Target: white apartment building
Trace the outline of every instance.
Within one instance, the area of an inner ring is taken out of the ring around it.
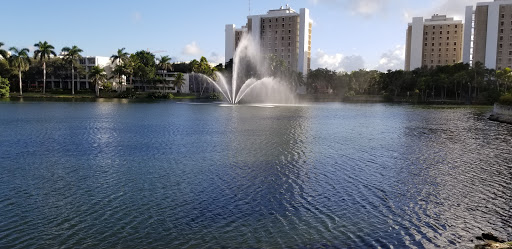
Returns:
[[[279,8],[281,9],[269,10],[267,14],[259,15],[251,15],[247,17],[247,24],[239,28],[232,24],[225,25],[225,56],[226,62],[230,61],[233,57],[239,42],[243,34],[250,34],[260,46],[262,54],[272,54],[286,62],[288,68],[302,73],[305,77],[310,69],[311,59],[311,44],[312,22],[309,16],[309,10],[305,8],[301,8],[299,14],[288,6]]]
[[[412,23],[408,24],[406,39],[406,47],[405,70],[408,71],[423,67],[431,67],[454,64],[462,61],[463,31],[463,25],[461,20],[455,20],[444,15],[434,15],[429,19],[423,20],[423,17],[414,17]]]
[[[473,65],[478,61],[482,62],[487,68],[496,69],[500,70],[507,67],[512,68],[512,0],[495,0],[492,2],[479,2],[475,6],[467,6],[465,12],[464,46],[463,59],[463,63],[469,63]]]
[[[113,67],[109,57],[99,56],[84,56],[79,60],[79,64],[85,69],[85,74],[80,74],[75,69],[75,90],[86,89],[92,89],[93,86],[90,83],[89,77],[88,73],[93,66],[99,66],[105,69],[108,77],[110,78]],[[51,77],[47,78],[46,84],[52,88],[71,89],[71,79],[62,80],[61,78],[56,78],[53,76],[49,76]],[[117,88],[118,79],[113,80],[116,85],[113,85],[114,89],[118,89]],[[125,83],[121,87],[124,91],[126,81],[124,78],[123,82]],[[38,80],[38,85],[41,84],[42,86],[43,79]],[[60,53],[59,57],[63,57],[65,55]]]

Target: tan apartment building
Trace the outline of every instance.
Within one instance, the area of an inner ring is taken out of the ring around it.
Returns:
[[[465,26],[464,52],[463,61],[474,65],[477,61],[481,62],[488,68],[501,70],[508,67],[512,69],[512,0],[496,0],[492,2],[478,2],[475,9],[473,6],[467,6],[465,18],[466,28]]]
[[[259,44],[262,54],[267,55],[271,54],[284,61],[289,69],[301,72],[306,76],[311,67],[311,45],[312,23],[309,17],[309,10],[305,8],[300,9],[299,13],[287,6],[279,9],[269,10],[265,15],[252,15],[247,17],[247,24],[238,30],[233,24],[226,25],[226,45],[225,56],[226,62],[232,59],[242,36],[246,34],[251,35]]]
[[[462,61],[463,47],[463,25],[461,20],[455,20],[444,15],[433,15],[431,19],[425,19],[424,22],[422,17],[414,17],[413,22],[408,25],[406,37],[405,66],[405,70],[408,71],[423,67],[433,67],[447,65],[451,65]]]

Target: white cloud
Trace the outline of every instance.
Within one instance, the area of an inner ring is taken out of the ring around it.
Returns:
[[[142,16],[140,12],[134,12],[132,15],[132,21],[135,23],[137,23],[141,21],[142,20]]]
[[[197,45],[195,41],[191,42],[193,43],[188,44],[183,48],[182,53],[182,54],[192,56],[196,56],[201,54],[201,50],[198,45]]]
[[[225,62],[225,56],[222,56],[214,52],[212,52],[210,56],[207,58],[210,63],[216,64],[216,65],[220,63],[224,64]]]
[[[345,10],[347,9],[353,14],[365,16],[370,16],[375,14],[382,13],[386,9],[388,5],[392,0],[309,0],[316,4],[328,4],[333,5]]]
[[[400,69],[404,69],[405,57],[405,45],[400,45],[382,54],[378,64],[375,69],[381,71],[385,72],[389,69],[394,70]]]
[[[339,72],[345,71],[350,72],[356,70],[365,68],[365,64],[364,60],[361,56],[357,55],[345,56],[342,53],[328,54],[319,48],[313,56],[312,61],[312,69],[319,68],[325,68],[338,71]]]

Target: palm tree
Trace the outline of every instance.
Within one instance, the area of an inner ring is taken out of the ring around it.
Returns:
[[[96,98],[97,97],[99,97],[99,91],[100,83],[104,81],[106,78],[106,74],[104,68],[102,68],[99,66],[94,66],[90,69],[89,73],[89,77],[91,77],[93,82],[95,85]]]
[[[117,61],[119,65],[120,65],[127,61],[129,57],[129,53],[125,52],[124,53],[125,48],[120,48],[122,49],[118,49],[116,54],[113,54],[110,58],[113,65],[116,61]]]
[[[177,91],[177,93],[181,93],[180,92],[185,83],[185,81],[183,73],[177,73],[173,81],[174,86]]]
[[[157,65],[160,70],[162,70],[166,71],[172,69],[172,64],[170,63],[171,59],[169,56],[163,56],[159,59],[158,60],[158,65]]]
[[[2,55],[3,59],[7,59],[8,58],[8,54],[6,50],[0,49],[0,55],[1,57]],[[4,43],[0,42],[0,48],[5,45],[4,44]]]
[[[29,50],[26,48],[24,48],[20,50],[12,46],[9,50],[13,53],[12,54],[9,58],[9,62],[11,67],[16,69],[18,74],[19,78],[20,96],[22,96],[22,72],[28,70],[30,62],[28,54]]]
[[[42,42],[40,40],[40,42],[33,45],[38,49],[34,51],[34,57],[35,59],[39,59],[43,64],[43,94],[45,94],[46,82],[46,62],[52,55],[56,57],[56,53],[54,51],[55,47],[50,44],[46,41]]]
[[[115,66],[112,72],[113,74],[118,76],[119,83],[118,84],[118,88],[121,87],[122,81],[121,83],[122,77],[120,77],[126,73],[125,66],[120,64],[119,64]],[[110,77],[113,78],[115,78],[115,76]]]
[[[67,47],[62,48],[62,52],[66,53],[64,57],[70,64],[71,62],[72,80],[72,93],[74,96],[74,66],[77,62],[77,60],[82,58],[83,57],[79,54],[84,51],[75,45],[71,48]]]

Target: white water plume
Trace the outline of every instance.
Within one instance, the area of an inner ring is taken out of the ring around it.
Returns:
[[[230,85],[225,77],[220,73],[216,72],[216,81],[206,76],[202,75],[209,82],[213,84],[216,88],[230,104],[238,104],[243,98],[243,102],[262,103],[289,104],[295,103],[295,95],[290,89],[288,84],[276,78],[268,76],[268,62],[262,54],[257,43],[256,45],[250,35],[245,35],[241,40],[236,50],[233,60],[233,73]]]

